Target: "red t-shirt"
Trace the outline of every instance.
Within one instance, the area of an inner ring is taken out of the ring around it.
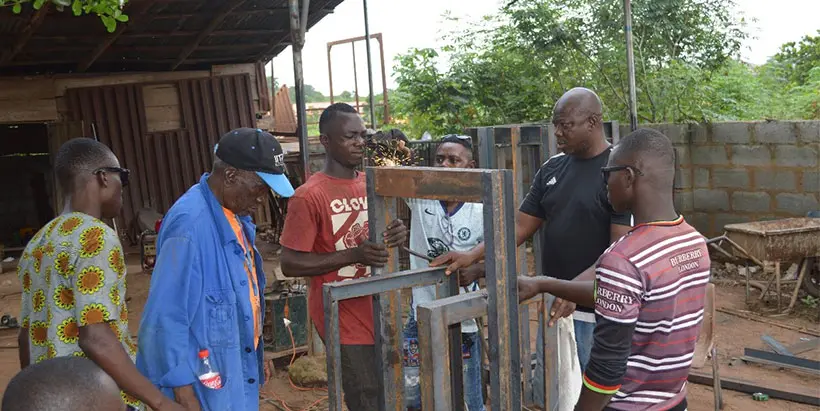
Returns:
[[[365,176],[362,172],[353,180],[333,178],[323,173],[316,173],[303,185],[298,188],[288,202],[287,213],[280,244],[289,249],[302,252],[331,253],[356,247],[368,239],[368,224],[366,182]],[[374,331],[372,297],[363,297],[339,302],[340,343],[346,345],[374,345]],[[324,312],[322,292],[322,284],[370,276],[370,267],[356,264],[322,275],[309,278],[311,295],[309,313],[320,335],[324,339]]]

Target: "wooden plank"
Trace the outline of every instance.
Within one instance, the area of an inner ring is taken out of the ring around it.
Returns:
[[[759,392],[764,392],[771,398],[781,399],[789,401],[813,405],[820,406],[820,398],[816,389],[808,389],[800,387],[795,387],[792,383],[788,386],[784,385],[773,380],[769,380],[764,383],[757,383],[735,378],[727,377],[720,377],[720,384],[722,388],[749,394],[753,394]],[[691,383],[712,386],[715,381],[710,373],[690,370],[688,380]]]
[[[51,99],[55,98],[55,84],[54,79],[50,78],[24,79],[26,78],[5,78],[0,80],[0,101],[19,100],[44,99]]]
[[[34,12],[28,23],[14,40],[9,43],[13,46],[1,55],[0,56],[0,67],[11,61],[24,49],[29,40],[32,36],[42,24],[46,16],[50,10],[50,3],[46,2],[40,9]]]
[[[145,107],[162,106],[172,106],[179,105],[180,101],[179,90],[177,84],[172,82],[161,84],[154,84],[143,86],[143,97]]]
[[[155,107],[145,107],[147,132],[162,132],[181,129],[184,128],[179,106],[159,106]]]
[[[246,0],[230,0],[225,2],[222,8],[214,17],[210,22],[197,36],[180,54],[175,62],[171,65],[171,71],[176,70],[193,52],[200,44],[207,37],[220,26],[226,17],[235,9],[243,4]]]
[[[482,195],[483,191],[482,178],[489,171],[480,169],[466,169],[456,170],[426,167],[374,167],[373,176],[377,194],[386,197],[419,198],[471,202],[482,202]]]
[[[160,72],[144,73],[122,74],[96,74],[92,76],[88,75],[62,76],[54,78],[54,95],[58,97],[63,96],[67,89],[97,87],[109,85],[116,85],[138,83],[147,83],[168,82],[191,79],[207,78],[211,76],[210,70],[201,70],[198,71]]]
[[[7,123],[30,122],[40,122],[57,121],[59,118],[55,99],[38,99],[34,100],[16,100],[0,101],[0,122]]]

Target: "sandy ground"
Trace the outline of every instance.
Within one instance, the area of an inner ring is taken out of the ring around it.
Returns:
[[[744,347],[766,349],[765,345],[760,339],[761,334],[768,334],[785,345],[793,344],[808,336],[791,330],[718,312],[716,338],[722,376],[739,378],[764,385],[768,381],[775,381],[782,385],[800,387],[820,393],[820,378],[788,370],[780,370],[772,367],[741,363],[732,359],[741,355]],[[327,409],[327,402],[320,400],[326,396],[325,390],[300,391],[291,387],[287,377],[288,358],[277,363],[275,378],[263,388],[263,396],[268,399],[260,402],[260,410],[305,410],[313,403],[315,410]],[[147,294],[150,276],[142,273],[138,261],[138,255],[131,252],[128,256],[128,277],[129,317],[131,331],[135,336]],[[778,410],[799,411],[820,409],[816,407],[777,400],[765,402],[756,402],[747,394],[723,390],[726,411]],[[723,273],[718,279],[717,307],[765,311],[767,306],[750,307],[745,304],[745,288],[729,274]],[[16,342],[16,330],[0,330],[0,396],[10,379],[19,369]],[[20,307],[20,284],[13,270],[0,274],[0,313],[18,316]],[[798,301],[798,312],[788,317],[772,318],[776,322],[819,330],[817,308],[811,309]],[[712,388],[690,383],[689,388],[689,410],[696,411],[714,410]],[[801,354],[807,358],[820,360],[820,349]],[[533,340],[538,325],[531,321]],[[281,405],[284,400],[286,407]]]

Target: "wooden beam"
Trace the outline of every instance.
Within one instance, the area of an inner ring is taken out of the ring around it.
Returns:
[[[236,30],[218,30],[211,33],[211,36],[247,36],[270,35],[287,32],[287,30],[269,29],[238,29]],[[188,37],[198,35],[200,31],[175,31],[171,32],[141,32],[124,34],[123,37],[136,38],[143,38],[166,37],[170,36],[177,37]]]
[[[217,29],[228,15],[230,13],[245,2],[245,0],[227,0],[222,8],[216,16],[211,21],[205,29],[201,31],[194,41],[189,44],[180,54],[176,61],[171,65],[171,71],[175,70],[188,58],[204,39],[211,35],[211,33]]]
[[[267,15],[271,16],[289,12],[286,6],[285,8],[268,8],[244,10],[234,10],[227,15],[234,16],[261,15]],[[174,13],[172,14],[159,14],[152,17],[156,20],[167,20],[169,19],[174,20],[182,18],[198,16],[203,14],[191,13]]]
[[[46,3],[38,10],[34,12],[31,18],[19,35],[10,43],[14,45],[0,56],[0,66],[12,60],[16,55],[20,53],[34,33],[41,25],[50,8],[50,3]]]
[[[136,25],[136,23],[147,15],[147,11],[156,3],[156,0],[148,0],[143,2],[137,3],[138,5],[133,8],[133,14],[131,10],[127,10],[129,14],[129,23],[118,23],[116,30],[108,35],[95,49],[87,59],[78,65],[77,72],[85,72],[123,33],[129,25]]]

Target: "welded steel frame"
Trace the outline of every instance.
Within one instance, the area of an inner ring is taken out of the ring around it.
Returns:
[[[488,290],[484,289],[478,291],[449,297],[419,304],[417,308],[417,319],[419,334],[421,385],[422,410],[447,411],[452,410],[451,404],[457,401],[463,402],[463,397],[454,396],[450,383],[453,373],[451,369],[449,360],[453,355],[447,343],[448,331],[452,326],[460,326],[461,322],[467,320],[483,316],[488,312]],[[461,358],[460,349],[455,353]]]
[[[328,76],[330,93],[330,103],[334,104],[333,76],[331,50],[334,46],[350,43],[353,55],[354,79],[354,91],[357,111],[362,106],[359,101],[357,64],[356,60],[355,47],[356,42],[366,41],[366,48],[370,43],[367,39],[374,39],[379,42],[380,58],[380,64],[383,90],[382,103],[384,110],[382,120],[384,124],[390,124],[390,115],[387,88],[387,79],[383,40],[382,33],[376,33],[363,36],[355,37],[333,41],[327,43]],[[375,104],[373,103],[372,62],[368,60],[369,103],[371,115],[369,126],[376,130],[375,117]],[[365,14],[367,13],[365,3]]]
[[[370,241],[379,241],[388,224],[396,218],[396,202],[398,198],[414,198],[484,203],[484,234],[487,256],[485,260],[488,302],[490,362],[494,372],[490,380],[493,410],[521,409],[521,389],[516,258],[507,258],[515,253],[514,220],[514,201],[512,193],[512,172],[508,170],[464,169],[459,170],[419,167],[379,168],[368,167],[366,171],[368,183],[368,208]],[[458,295],[458,276],[449,276],[445,287],[440,269],[429,270],[429,278],[417,271],[398,272],[398,250],[392,249],[386,267],[373,269],[371,278],[346,281],[324,285],[330,409],[334,411],[341,410],[341,377],[338,326],[338,298],[361,296],[365,285],[374,293],[381,291],[374,299],[375,340],[378,370],[382,384],[379,397],[379,410],[404,411],[403,338],[401,318],[400,289],[439,280],[438,297]],[[457,400],[445,405],[454,410],[463,410],[461,339],[460,324],[448,328],[452,396]]]
[[[534,177],[540,166],[551,157],[558,154],[554,125],[550,124],[517,124],[470,129],[471,134],[478,143],[479,167],[491,169],[503,168],[507,166],[507,148],[511,148],[511,160],[515,183],[513,189],[516,205],[520,205],[528,190],[524,180],[524,174]],[[531,372],[530,359],[538,355],[531,352],[530,343],[531,339],[529,326],[530,318],[529,304],[522,304],[520,308],[520,350],[524,359],[523,402],[526,406],[538,406],[546,410],[556,410],[560,392],[554,372],[558,362],[557,353],[558,336],[556,327],[546,327],[546,323],[554,296],[545,295],[541,298],[533,299],[529,303],[539,303],[538,320],[542,334],[544,362],[544,402],[536,404],[534,392],[534,376]],[[542,252],[541,235],[540,230],[533,237],[533,251],[536,273],[525,273],[529,275],[537,275],[542,265]],[[619,122],[615,121],[603,122],[604,134],[611,143],[618,143],[620,136]],[[516,250],[517,267],[527,267],[527,254],[524,244]],[[525,170],[525,163],[529,166],[529,170]]]

